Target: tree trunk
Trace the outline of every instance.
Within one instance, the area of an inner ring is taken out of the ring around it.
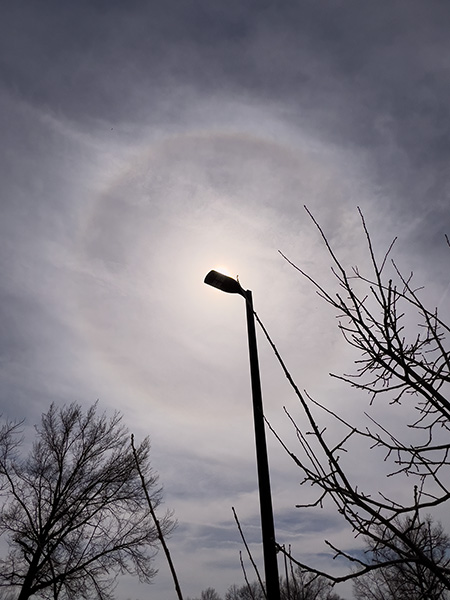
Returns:
[[[28,571],[25,577],[19,594],[17,600],[28,600],[33,593],[33,585],[35,578],[36,572],[39,562],[41,556],[41,552],[38,548],[33,556],[32,560],[29,566]]]

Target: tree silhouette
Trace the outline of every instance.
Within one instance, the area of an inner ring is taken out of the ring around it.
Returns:
[[[225,595],[225,600],[265,600],[266,596],[265,591],[262,587],[260,581],[255,581],[241,586],[233,585],[229,587]]]
[[[402,559],[405,549],[402,540],[394,540],[394,544],[398,545],[397,551],[391,546],[374,544],[373,539],[369,539],[367,552],[371,557],[371,561],[375,563],[383,563],[383,567],[370,572],[356,579],[353,585],[353,592],[357,600],[443,600],[448,597],[445,591],[445,586],[435,574],[421,564],[414,561],[407,562]],[[427,517],[423,522],[409,518],[398,523],[399,528],[420,547],[435,563],[444,569],[448,569],[450,560],[447,555],[450,545],[448,537],[444,532],[440,524],[434,524],[431,518]],[[382,538],[392,535],[387,531],[380,530],[379,535]]]
[[[331,582],[325,577],[316,575],[306,570],[297,567],[296,569],[291,568],[291,571],[286,578],[281,580],[281,596],[282,600],[341,600],[341,597],[333,591]]]
[[[5,423],[0,431],[0,474],[2,486],[2,503],[0,515],[0,533],[6,535],[9,548],[7,556],[0,561],[0,585],[17,591],[17,599],[24,600],[33,595],[45,598],[95,598],[105,600],[111,597],[117,575],[124,572],[138,576],[142,581],[150,581],[156,572],[152,567],[158,536],[145,499],[135,460],[138,461],[152,495],[153,506],[160,504],[161,492],[149,464],[149,439],[144,440],[136,450],[136,460],[129,444],[129,435],[118,412],[110,418],[96,413],[97,404],[84,413],[76,403],[60,408],[53,403],[36,428],[36,439],[27,458],[21,458],[20,423]],[[171,530],[172,524],[167,515],[159,522],[165,534]]]
[[[327,541],[336,556],[347,558],[356,569],[341,576],[326,574],[291,557],[299,566],[338,582],[357,577],[383,567],[391,551],[397,553],[397,564],[419,565],[433,574],[446,589],[450,589],[450,570],[425,549],[416,537],[400,525],[408,518],[410,523],[421,523],[421,515],[450,500],[449,472],[450,468],[450,403],[449,394],[450,372],[450,355],[445,337],[450,329],[441,319],[436,308],[427,306],[420,288],[413,284],[412,274],[405,277],[390,256],[393,243],[381,260],[377,259],[365,221],[361,213],[362,226],[366,236],[371,273],[365,274],[357,267],[347,269],[338,258],[321,227],[309,213],[320,233],[333,263],[332,269],[338,290],[324,285],[285,257],[293,267],[312,283],[321,298],[335,310],[339,318],[339,327],[346,341],[360,353],[355,374],[333,375],[359,390],[369,392],[372,406],[384,399],[404,412],[401,431],[394,430],[389,416],[381,423],[367,413],[367,423],[350,422],[332,408],[322,405],[300,390],[263,324],[258,320],[299,400],[305,416],[300,420],[288,413],[300,443],[300,450],[294,451],[278,438],[304,476],[304,482],[319,491],[315,501],[297,506],[319,507],[330,499],[357,536],[364,536],[372,546],[380,551],[380,560],[376,563],[362,559],[357,553],[349,553]],[[388,478],[380,482],[378,494],[363,489],[354,478],[345,462],[346,452],[351,453],[354,442],[358,440],[374,451],[383,450],[372,458],[392,466],[387,476],[402,478],[403,490],[409,488],[411,499],[407,502],[383,487]],[[335,421],[332,432],[321,424],[320,412]],[[333,439],[339,429],[344,432],[339,440]]]

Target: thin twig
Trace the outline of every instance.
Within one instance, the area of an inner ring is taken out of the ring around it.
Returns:
[[[241,566],[243,573],[244,578],[247,588],[252,599],[252,600],[256,600],[256,599],[249,581],[247,575],[245,567],[242,556],[242,551],[239,551],[240,561]]]
[[[260,585],[263,591],[265,598],[267,598],[266,591],[256,564],[253,558],[248,545],[245,538],[236,512],[233,506],[232,508],[233,514],[240,534],[250,560],[257,576]]]
[[[145,496],[149,507],[150,512],[156,527],[158,536],[164,551],[174,583],[177,595],[179,600],[183,600],[181,589],[173,562],[167,545],[164,536],[162,529],[156,515],[147,487],[144,476],[140,467],[134,442],[134,434],[131,434],[131,445],[137,470],[140,477]]]

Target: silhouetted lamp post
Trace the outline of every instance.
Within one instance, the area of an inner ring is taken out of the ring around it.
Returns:
[[[244,290],[237,280],[213,270],[206,275],[204,282],[222,291],[241,295],[246,301],[246,308],[249,352],[253,406],[256,452],[259,489],[261,521],[267,600],[280,600],[280,594],[278,568],[276,551],[273,513],[268,462],[261,388],[257,348],[254,316],[252,294],[250,290]]]

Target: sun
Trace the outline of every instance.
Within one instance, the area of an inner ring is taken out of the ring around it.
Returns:
[[[214,270],[218,272],[233,278],[236,279],[236,274],[228,267],[222,263],[216,266],[215,265]]]

